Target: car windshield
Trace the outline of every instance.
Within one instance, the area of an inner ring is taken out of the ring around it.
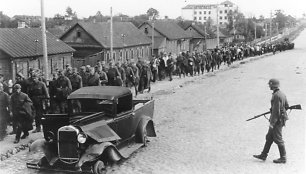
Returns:
[[[98,99],[72,99],[68,101],[70,115],[82,115],[86,114],[86,115],[95,113],[100,112],[104,112],[106,116],[112,115],[113,111],[113,102],[112,100]]]

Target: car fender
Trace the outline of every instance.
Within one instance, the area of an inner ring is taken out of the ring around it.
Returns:
[[[89,146],[81,156],[79,161],[76,165],[76,167],[80,167],[86,162],[90,161],[94,161],[100,158],[103,153],[106,152],[106,155],[113,161],[118,161],[123,158],[127,158],[124,156],[123,156],[115,146],[115,145],[109,142],[102,142],[104,143],[94,144]]]
[[[141,137],[139,137],[140,133],[145,129],[147,130],[147,136],[152,137],[156,137],[156,134],[153,121],[151,117],[147,116],[142,116],[142,117],[138,124],[136,131],[136,141],[139,142]]]
[[[35,140],[30,146],[29,151],[31,153],[39,152],[43,152],[48,162],[51,166],[58,160],[58,156],[56,152],[57,152],[56,149],[53,149],[51,143],[48,142],[44,139],[37,139],[39,140]]]

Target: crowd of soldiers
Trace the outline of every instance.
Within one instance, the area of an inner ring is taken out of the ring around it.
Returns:
[[[142,93],[146,90],[150,93],[151,87],[150,83],[163,80],[168,77],[171,82],[174,74],[182,77],[198,75],[219,69],[222,63],[229,66],[236,60],[241,60],[247,57],[260,55],[269,52],[283,51],[287,49],[292,49],[294,45],[284,42],[278,42],[280,43],[256,45],[252,46],[246,44],[234,45],[228,45],[218,48],[201,52],[183,52],[176,56],[169,53],[161,53],[158,57],[153,55],[151,60],[147,61],[139,58],[136,62],[129,60],[123,63],[119,62],[111,62],[107,65],[102,61],[98,61],[95,66],[86,65],[79,68],[74,68],[67,64],[64,70],[57,70],[52,75],[52,79],[48,82],[44,79],[39,70],[29,69],[28,79],[22,74],[18,72],[14,86],[4,81],[3,77],[0,73],[0,138],[1,141],[6,135],[7,124],[11,123],[13,128],[12,134],[16,134],[15,143],[29,135],[28,131],[33,129],[32,124],[34,120],[36,129],[32,132],[41,132],[41,119],[43,114],[48,113],[67,113],[67,98],[70,93],[80,88],[88,86],[124,86],[130,88],[135,94]],[[20,135],[23,131],[23,136]]]

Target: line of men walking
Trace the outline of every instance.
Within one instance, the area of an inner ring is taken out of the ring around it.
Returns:
[[[252,46],[246,45],[225,46],[219,49],[215,49],[202,52],[182,52],[176,58],[170,53],[162,53],[157,57],[153,56],[150,62],[140,59],[136,62],[129,60],[124,63],[117,62],[116,64],[110,62],[108,66],[103,62],[99,61],[94,68],[88,65],[80,67],[79,72],[77,68],[73,68],[67,64],[65,70],[58,70],[52,75],[52,79],[47,87],[46,80],[41,76],[39,72],[32,69],[29,70],[29,78],[24,78],[23,74],[18,72],[16,82],[12,90],[12,85],[6,83],[0,73],[0,141],[6,136],[6,129],[8,124],[12,122],[13,131],[12,134],[16,134],[15,143],[18,143],[21,138],[25,138],[29,135],[28,131],[33,129],[32,124],[34,120],[36,129],[32,132],[41,132],[41,121],[42,115],[48,112],[57,113],[67,113],[67,98],[70,93],[80,88],[88,86],[125,86],[131,89],[135,88],[135,95],[142,93],[147,89],[149,93],[151,89],[150,83],[159,80],[163,80],[169,76],[169,82],[173,80],[172,74],[180,76],[189,76],[204,74],[205,71],[210,72],[220,68],[221,63],[229,65],[234,61],[242,59],[246,57],[260,55],[269,52],[281,51],[288,48],[279,43],[274,45],[270,44]]]

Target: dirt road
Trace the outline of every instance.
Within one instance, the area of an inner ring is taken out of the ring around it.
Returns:
[[[306,30],[295,41],[296,49],[284,52],[258,60],[238,65],[227,71],[200,77],[189,84],[184,84],[182,88],[160,95],[156,96],[155,117],[158,137],[152,140],[147,148],[141,150],[130,159],[119,165],[113,166],[113,173],[157,173],[205,173],[220,174],[231,173],[236,174],[259,173],[280,174],[305,173],[305,110],[299,111],[293,111],[289,114],[290,119],[283,131],[287,149],[288,161],[285,165],[276,165],[271,161],[279,157],[277,146],[273,144],[270,153],[266,162],[262,162],[253,158],[252,155],[260,153],[264,144],[266,133],[268,129],[268,121],[264,118],[260,118],[251,122],[244,121],[250,117],[268,111],[270,104],[271,92],[267,84],[269,78],[278,78],[281,82],[281,89],[287,96],[290,105],[301,104],[306,108],[306,42]]]
[[[277,146],[273,144],[267,161],[262,162],[253,158],[252,155],[260,153],[264,144],[266,133],[268,129],[268,123],[263,117],[247,123],[245,120],[255,115],[268,111],[270,104],[271,92],[268,87],[267,83],[270,78],[279,78],[281,82],[281,89],[287,96],[290,105],[301,104],[305,109],[306,105],[306,41],[306,30],[295,41],[296,49],[280,53],[257,60],[233,65],[228,71],[222,71],[192,78],[178,79],[171,82],[165,81],[154,85],[154,96],[156,100],[155,111],[155,120],[158,137],[151,140],[147,147],[141,149],[130,158],[109,168],[108,174],[172,174],[198,173],[213,174],[280,174],[305,173],[305,110],[291,112],[286,127],[283,131],[287,150],[288,160],[287,164],[283,165],[274,164],[272,160],[279,157]],[[2,162],[0,172],[11,173],[33,173],[37,171],[25,169],[26,151]]]

